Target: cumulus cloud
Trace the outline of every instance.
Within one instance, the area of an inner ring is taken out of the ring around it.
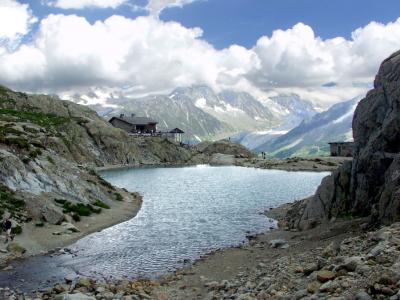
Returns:
[[[219,51],[202,38],[203,31],[199,28],[187,28],[176,22],[165,22],[150,16],[144,16],[133,19],[120,16],[113,16],[105,20],[91,23],[78,15],[50,15],[43,19],[31,42],[14,51],[0,47],[0,82],[20,90],[65,94],[89,92],[100,87],[123,96],[134,96],[152,93],[168,92],[177,87],[195,84],[206,84],[217,90],[230,89],[247,91],[262,98],[275,93],[297,93],[309,99],[322,103],[349,99],[367,90],[383,59],[400,48],[400,20],[387,24],[371,23],[354,31],[351,39],[337,38],[324,40],[316,36],[311,27],[301,23],[287,30],[277,30],[270,36],[262,36],[250,50],[237,44]]]
[[[187,4],[189,4],[200,0],[149,0],[147,6],[144,8],[149,11],[150,15],[157,16],[165,9],[169,7],[181,7]]]
[[[127,2],[127,0],[49,0],[45,0],[45,4],[56,7],[64,9],[72,9],[95,8],[112,8],[114,9],[123,4]]]
[[[37,20],[33,15],[27,4],[21,4],[14,0],[0,0],[0,45],[4,45],[8,47],[14,48],[19,42],[22,37],[28,33],[31,27]]]
[[[311,27],[300,23],[285,31],[279,30],[275,31],[271,37],[261,37],[253,49],[260,59],[260,67],[251,71],[247,77],[259,87],[274,87],[278,88],[299,87],[315,87],[331,82],[350,85],[354,83],[365,83],[371,81],[378,68],[381,61],[393,52],[400,48],[400,18],[396,21],[385,25],[373,22],[362,28],[355,30],[352,34],[352,40],[347,40],[340,37],[332,39],[323,40],[315,35]]]

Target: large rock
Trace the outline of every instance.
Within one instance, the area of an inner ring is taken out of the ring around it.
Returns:
[[[64,215],[62,211],[58,208],[52,205],[48,204],[42,208],[42,216],[44,219],[46,221],[51,224],[55,225],[59,225],[64,219]]]
[[[205,154],[210,155],[217,153],[223,154],[232,155],[238,158],[249,158],[253,156],[253,155],[247,148],[242,145],[235,143],[233,143],[227,140],[219,140],[221,141],[213,142],[214,143],[209,142],[205,142],[201,143],[195,147],[199,150],[199,151]]]
[[[374,83],[374,87],[359,104],[355,112],[353,122],[353,132],[355,144],[354,157],[352,163],[346,163],[337,171],[330,176],[324,179],[315,196],[302,204],[302,209],[295,212],[289,212],[286,222],[292,227],[306,229],[324,221],[344,215],[370,217],[371,223],[390,223],[400,220],[400,70],[400,51],[395,53],[383,62]]]

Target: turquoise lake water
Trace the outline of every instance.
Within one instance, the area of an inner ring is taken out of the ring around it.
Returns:
[[[275,226],[275,221],[266,218],[262,213],[272,207],[306,197],[314,193],[322,178],[330,173],[302,172],[292,172],[236,167],[193,166],[195,167],[124,169],[102,172],[103,178],[115,185],[131,191],[137,191],[143,195],[143,206],[137,216],[130,220],[86,237],[69,247],[74,252],[74,256],[68,255],[36,257],[15,265],[15,269],[7,274],[10,281],[25,280],[20,286],[26,286],[26,281],[30,277],[35,279],[37,286],[58,280],[68,274],[77,274],[99,278],[148,277],[155,277],[184,265],[183,261],[192,261],[206,253],[219,248],[239,245],[246,240],[246,235],[260,233]],[[0,282],[5,275],[0,272]]]

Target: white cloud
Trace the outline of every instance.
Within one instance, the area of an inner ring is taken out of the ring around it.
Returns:
[[[21,38],[29,32],[31,25],[37,21],[37,20],[33,15],[27,4],[21,4],[14,0],[0,0],[0,45],[5,45],[11,48],[15,47],[19,42]]]
[[[350,40],[340,38],[324,40],[316,36],[310,27],[300,23],[288,30],[277,30],[269,37],[261,37],[253,48],[249,49],[235,45],[219,51],[202,39],[202,30],[198,28],[187,28],[176,22],[164,22],[150,16],[131,19],[117,15],[91,24],[83,17],[59,14],[46,16],[41,22],[39,28],[29,44],[25,44],[14,52],[0,47],[0,83],[22,90],[66,94],[78,92],[85,93],[99,88],[119,95],[128,96],[168,92],[176,87],[197,84],[206,84],[217,90],[228,89],[244,90],[263,98],[275,93],[295,93],[320,103],[334,102],[351,98],[367,90],[366,83],[371,83],[381,61],[393,52],[400,49],[400,20],[387,24],[371,23],[354,31]],[[334,87],[321,87],[327,82],[336,82]]]
[[[330,82],[335,82],[350,85],[354,82],[369,82],[377,71],[381,61],[393,52],[400,49],[400,18],[395,22],[384,25],[373,22],[353,32],[351,41],[340,37],[324,40],[315,36],[312,28],[301,23],[286,31],[278,30],[273,33],[271,37],[263,37],[259,39],[254,49],[261,62],[261,67],[249,73],[250,80],[260,87],[314,87]]]
[[[165,9],[169,7],[183,7],[184,5],[192,3],[199,0],[149,0],[147,5],[145,9],[149,11],[150,15],[157,16]]]
[[[127,0],[49,0],[44,2],[48,5],[64,9],[73,9],[94,8],[112,8],[114,9],[123,4],[127,2]]]

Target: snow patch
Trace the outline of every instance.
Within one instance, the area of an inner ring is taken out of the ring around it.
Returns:
[[[195,135],[194,134],[195,139],[199,141],[200,143],[202,140],[199,136]]]
[[[204,98],[200,98],[196,100],[195,105],[196,107],[201,108],[206,108],[207,106],[207,100]]]
[[[337,119],[333,121],[333,124],[336,124],[342,122],[347,118],[352,116],[353,115],[358,104],[358,101],[349,111],[342,116]]]
[[[283,135],[287,133],[288,133],[288,131],[280,130],[276,130],[270,129],[272,130],[262,131],[253,132],[253,134],[258,135]]]

